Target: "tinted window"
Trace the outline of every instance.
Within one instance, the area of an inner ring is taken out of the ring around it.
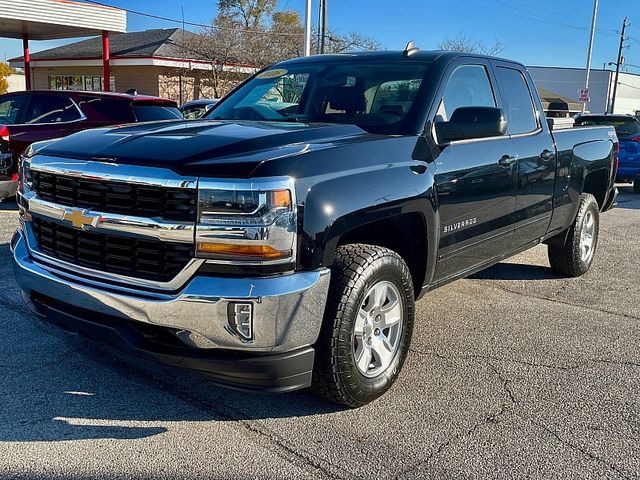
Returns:
[[[78,120],[82,118],[80,113],[72,101],[67,97],[55,95],[33,95],[30,100],[28,109],[22,123],[34,124],[53,123],[68,122]]]
[[[158,105],[135,105],[134,103],[133,110],[137,121],[141,122],[165,120],[183,119],[183,116],[178,108]]]
[[[218,104],[207,114],[207,118],[217,119],[258,120],[311,123],[318,122],[349,124],[356,125],[368,132],[384,134],[394,134],[403,133],[405,120],[416,107],[416,98],[429,65],[420,63],[359,61],[349,62],[318,62],[287,65],[285,69],[277,66],[260,73]]]
[[[135,118],[132,111],[129,101],[106,98],[86,96],[81,96],[79,102],[80,107],[87,117],[94,121],[100,122],[121,123],[135,122]]]
[[[584,126],[587,125],[600,125],[613,126],[615,129],[618,137],[628,137],[640,134],[640,123],[635,118],[629,117],[601,116],[591,116],[587,117],[581,117],[576,120],[576,125]]]
[[[401,81],[394,81],[383,83],[377,90],[372,104],[371,111],[375,112],[395,114],[401,116],[405,114],[412,105],[421,84],[421,80],[403,80]]]
[[[22,110],[26,100],[26,96],[22,95],[14,95],[10,96],[3,96],[0,102],[0,123],[5,124],[14,124],[20,121],[18,117]]]
[[[508,132],[511,134],[519,134],[528,133],[534,131],[538,128],[538,124],[530,92],[524,76],[520,71],[508,68],[498,67],[497,72],[503,86],[507,105],[506,113],[508,125]]]
[[[466,65],[457,68],[452,74],[449,79],[439,108],[437,121],[448,121],[457,108],[475,106],[496,107],[495,99],[489,78],[485,67],[480,65]]]

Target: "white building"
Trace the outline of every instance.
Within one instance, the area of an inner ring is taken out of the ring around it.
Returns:
[[[7,76],[8,88],[7,92],[22,91],[26,89],[25,75],[20,73],[18,74],[13,74],[8,77]]]
[[[578,100],[579,91],[585,85],[585,69],[575,68],[528,66],[528,69],[537,87],[551,91],[572,99]],[[590,75],[590,80],[589,84],[591,101],[587,105],[587,111],[594,113],[610,112],[613,99],[615,72],[610,70],[592,69]],[[640,75],[623,72],[620,72],[614,109],[614,113],[634,114],[640,110]]]

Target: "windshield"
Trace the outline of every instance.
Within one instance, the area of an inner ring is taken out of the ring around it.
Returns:
[[[587,117],[579,118],[575,124],[583,126],[590,125],[600,125],[613,126],[618,137],[628,137],[640,134],[640,124],[636,119],[629,117],[623,117],[604,116],[600,117]]]
[[[265,70],[250,80],[211,110],[206,117],[210,119],[284,121],[309,123],[320,122],[354,124],[371,133],[390,134],[402,133],[404,120],[412,110],[428,66],[423,63],[408,63],[363,62],[341,63],[324,64],[318,63],[303,64]]]

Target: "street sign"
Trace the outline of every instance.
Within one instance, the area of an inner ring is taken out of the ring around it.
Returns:
[[[578,92],[579,102],[590,102],[589,88],[580,88]]]

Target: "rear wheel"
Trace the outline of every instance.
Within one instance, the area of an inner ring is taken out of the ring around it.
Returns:
[[[639,194],[640,194],[640,178],[636,178],[634,181],[633,186],[634,193]]]
[[[385,248],[360,244],[339,246],[332,270],[331,287],[322,331],[317,345],[312,388],[318,394],[333,401],[352,407],[359,407],[379,397],[390,388],[398,376],[409,348],[414,318],[414,296],[412,279],[406,264],[398,254]]]
[[[551,242],[548,247],[548,257],[552,269],[561,274],[572,277],[577,277],[587,273],[592,263],[597,245],[599,228],[599,207],[595,198],[590,194],[583,194],[580,198],[580,204],[576,218],[568,233],[565,242]]]

